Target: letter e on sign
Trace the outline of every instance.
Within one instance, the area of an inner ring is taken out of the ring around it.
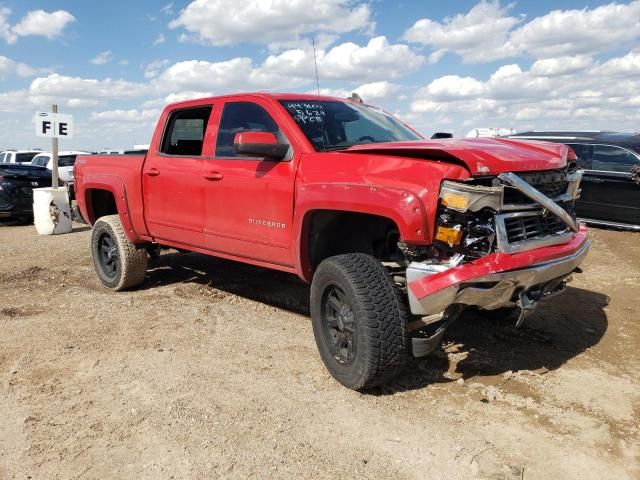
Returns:
[[[46,112],[36,112],[34,119],[36,136],[54,138],[52,137],[65,138],[73,138],[73,119],[72,115],[64,114],[57,114]]]

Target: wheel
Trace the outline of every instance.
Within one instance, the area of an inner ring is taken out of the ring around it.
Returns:
[[[319,265],[314,275],[311,288],[311,308],[313,332],[320,355],[327,369],[335,379],[347,387],[356,390],[366,389],[384,383],[400,371],[408,359],[409,341],[406,327],[408,314],[401,293],[382,264],[372,256],[357,253],[341,255],[328,258]]]
[[[105,286],[117,291],[128,289],[141,284],[144,280],[148,262],[146,250],[142,248],[138,248],[126,237],[118,215],[110,215],[99,218],[93,226],[91,244],[91,251],[97,275]]]

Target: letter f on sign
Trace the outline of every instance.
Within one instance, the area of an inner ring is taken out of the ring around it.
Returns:
[[[52,129],[51,128],[51,122],[49,121],[43,121],[42,124],[42,134],[46,134],[48,130]]]

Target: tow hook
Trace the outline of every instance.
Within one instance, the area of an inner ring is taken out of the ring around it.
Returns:
[[[519,293],[519,297],[516,304],[520,309],[519,315],[516,321],[515,327],[518,328],[521,326],[525,318],[531,315],[534,311],[536,307],[538,302],[529,296],[527,291],[524,290]]]

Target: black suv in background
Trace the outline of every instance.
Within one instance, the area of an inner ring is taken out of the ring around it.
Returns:
[[[45,168],[40,166],[34,166],[28,163],[3,163],[0,163],[0,221],[8,218],[22,220],[30,220],[33,216],[33,211],[32,207],[33,199],[33,189],[38,188],[51,186],[51,172]]]
[[[576,202],[575,209],[578,216],[587,223],[636,230],[640,232],[640,134],[627,133],[582,131],[578,132],[558,131],[532,131],[514,134],[507,137],[512,139],[535,140],[563,143],[571,147],[578,157],[578,164],[585,172],[582,181],[582,191],[580,199]]]

